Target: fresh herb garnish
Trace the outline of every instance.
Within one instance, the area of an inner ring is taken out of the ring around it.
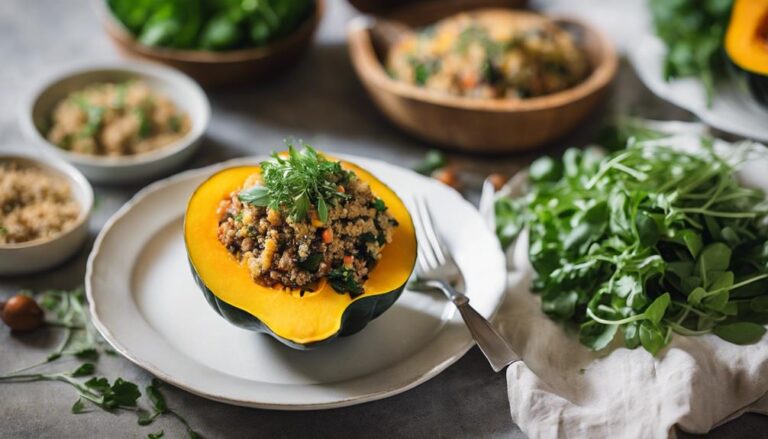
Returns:
[[[320,221],[328,222],[328,205],[332,206],[339,201],[348,199],[349,195],[339,190],[339,186],[347,184],[355,175],[343,169],[340,162],[328,160],[307,144],[303,144],[303,150],[297,151],[292,144],[288,142],[288,154],[284,157],[276,153],[272,155],[272,159],[260,163],[263,185],[243,190],[238,195],[240,201],[257,206],[266,206],[271,209],[285,211],[295,220],[307,219],[310,207],[315,206]]]
[[[379,212],[383,212],[387,210],[387,206],[381,198],[376,198],[371,204],[374,209]]]
[[[349,293],[350,297],[353,299],[363,294],[363,288],[354,278],[354,271],[350,268],[343,266],[334,269],[329,273],[327,277],[330,284],[335,291],[340,294]]]
[[[134,112],[139,121],[139,125],[138,132],[139,137],[143,139],[148,138],[152,133],[152,127],[150,119],[148,116],[146,111],[140,107],[134,108]]]
[[[311,273],[315,273],[319,268],[320,264],[323,260],[323,254],[318,252],[310,254],[304,261],[299,261],[297,265],[302,269],[307,271]]]
[[[180,115],[174,115],[170,117],[168,121],[168,125],[171,130],[172,131],[176,133],[180,132],[182,127],[182,119]]]
[[[628,348],[642,346],[654,355],[668,343],[673,331],[686,336],[711,333],[731,342],[741,344],[757,342],[765,332],[764,324],[768,323],[768,239],[768,209],[763,192],[741,186],[734,174],[740,158],[757,151],[747,146],[722,158],[714,152],[710,141],[703,141],[701,151],[687,152],[665,146],[665,139],[630,143],[627,148],[604,157],[594,151],[568,150],[559,162],[545,157],[530,167],[530,193],[518,200],[501,200],[496,204],[498,234],[506,246],[525,223],[529,229],[529,258],[537,274],[532,288],[542,296],[542,309],[553,318],[580,324],[580,342],[595,350],[605,348],[619,332]]]
[[[102,107],[90,105],[84,101],[80,101],[79,104],[81,108],[86,114],[87,121],[80,134],[83,137],[92,137],[98,132],[101,127],[103,120],[103,116],[105,111]]]
[[[118,109],[122,109],[125,105],[127,92],[128,82],[117,84],[115,86],[115,98],[112,104],[113,108]]]
[[[414,168],[415,171],[424,175],[429,175],[436,170],[443,168],[447,165],[447,160],[444,154],[440,150],[431,149],[426,154],[423,160],[417,164]]]

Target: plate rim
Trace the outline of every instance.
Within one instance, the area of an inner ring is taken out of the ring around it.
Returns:
[[[463,345],[457,347],[454,354],[434,365],[417,378],[397,387],[345,398],[330,402],[296,404],[290,403],[275,403],[231,398],[199,390],[188,385],[164,372],[151,362],[133,355],[101,320],[97,311],[94,299],[92,282],[95,261],[98,257],[104,240],[115,224],[125,216],[135,206],[152,194],[185,179],[205,176],[227,167],[257,162],[269,157],[263,154],[230,159],[209,165],[183,171],[163,179],[151,183],[138,191],[109,218],[99,232],[87,260],[84,284],[92,324],[109,344],[120,354],[134,364],[170,384],[195,395],[211,400],[237,406],[274,410],[298,411],[315,410],[324,410],[351,406],[383,399],[408,391],[433,378],[463,357],[476,344],[468,333],[467,338]],[[402,170],[414,172],[382,160],[347,154],[328,151],[329,155],[354,162],[360,159]],[[497,314],[506,296],[507,279],[505,272],[503,287],[489,316],[490,321]],[[465,203],[477,212],[475,207],[452,188],[447,188],[459,195],[459,201]],[[504,257],[500,244],[497,251]]]
[[[663,43],[658,36],[650,32],[640,35],[639,41],[627,54],[628,59],[640,82],[651,91],[653,95],[692,114],[710,127],[728,134],[743,137],[761,142],[768,142],[768,130],[759,132],[724,123],[707,107],[703,107],[686,100],[670,98],[662,87],[671,87],[672,82],[667,83],[662,81],[665,85],[658,81],[654,81],[648,78],[649,69],[641,67],[641,53]],[[690,78],[679,78],[679,80],[692,79]]]

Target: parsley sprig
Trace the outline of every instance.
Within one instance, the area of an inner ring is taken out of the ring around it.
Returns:
[[[48,355],[44,361],[0,375],[0,384],[14,384],[44,381],[64,383],[72,387],[77,392],[77,399],[71,408],[73,414],[89,413],[89,407],[94,407],[109,412],[128,411],[137,413],[137,423],[142,426],[149,425],[160,416],[165,415],[177,418],[184,426],[191,439],[200,438],[183,417],[169,408],[163,395],[160,391],[161,382],[155,378],[144,390],[148,400],[149,410],[143,407],[140,400],[142,393],[137,384],[118,377],[112,381],[106,377],[96,376],[97,367],[95,363],[102,354],[117,355],[100,336],[90,321],[82,287],[72,291],[52,290],[36,295],[36,299],[47,314],[46,325],[55,328],[59,328],[64,332],[61,344],[55,351]],[[63,372],[29,372],[44,366],[53,366],[64,357],[73,358],[82,362],[74,370]],[[160,438],[165,433],[161,432],[149,433],[148,437]]]
[[[288,141],[288,155],[284,156],[274,153],[271,159],[261,163],[263,185],[258,185],[241,191],[238,196],[240,201],[257,206],[266,206],[271,209],[285,212],[295,220],[302,220],[308,217],[309,210],[313,207],[317,210],[319,219],[323,222],[327,221],[329,207],[342,200],[349,199],[349,194],[339,191],[339,186],[348,183],[355,175],[342,168],[340,162],[328,160],[307,144],[302,144],[303,148],[300,152]]]

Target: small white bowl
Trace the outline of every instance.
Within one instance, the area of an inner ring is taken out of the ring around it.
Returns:
[[[71,163],[93,182],[106,183],[120,183],[141,181],[167,173],[189,159],[199,146],[210,119],[210,104],[204,92],[196,82],[184,74],[173,69],[155,64],[114,62],[69,69],[52,77],[30,95],[25,111],[21,113],[21,125],[25,134],[46,153],[62,158]],[[121,82],[130,79],[142,79],[154,90],[166,96],[182,111],[190,115],[191,129],[187,135],[172,144],[144,154],[118,157],[105,157],[69,152],[47,141],[43,130],[47,125],[54,107],[70,93],[81,89],[90,84],[102,82]]]
[[[0,161],[13,161],[34,165],[45,171],[64,178],[70,186],[72,195],[81,208],[80,214],[73,226],[58,235],[15,244],[0,244],[0,275],[15,275],[41,271],[59,264],[70,257],[81,248],[88,235],[89,227],[89,222],[93,208],[94,197],[92,187],[81,173],[72,166],[62,161],[48,158],[34,157],[30,155],[0,154]]]

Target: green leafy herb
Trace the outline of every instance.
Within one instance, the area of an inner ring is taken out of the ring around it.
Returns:
[[[138,107],[134,109],[135,114],[139,121],[139,127],[138,134],[140,138],[145,138],[149,137],[152,133],[152,127],[150,119],[147,114],[147,113],[142,107]]]
[[[235,1],[203,0],[163,0],[147,1],[125,0],[109,0],[107,3],[114,15],[142,44],[153,46],[224,51],[268,44],[295,31],[310,18],[315,6],[314,0],[239,0]]]
[[[71,412],[74,414],[80,414],[85,412],[85,403],[84,403],[82,398],[78,398],[71,408]]]
[[[180,133],[182,126],[182,117],[179,115],[174,115],[169,118],[168,122],[168,126],[170,130],[176,133]]]
[[[89,404],[109,412],[124,410],[138,413],[138,425],[149,425],[158,417],[165,414],[175,417],[183,424],[190,437],[201,437],[190,426],[186,420],[167,406],[164,396],[160,392],[160,381],[155,378],[145,390],[149,402],[153,410],[152,414],[138,405],[142,395],[137,384],[117,377],[112,383],[107,377],[92,376],[96,370],[96,364],[89,362],[82,363],[71,372],[33,373],[27,372],[43,365],[48,365],[68,354],[78,359],[87,358],[97,360],[100,353],[115,354],[93,328],[85,307],[85,299],[81,288],[71,291],[47,291],[37,295],[36,300],[47,312],[47,325],[56,328],[61,328],[64,332],[63,342],[56,351],[48,355],[45,361],[10,372],[0,376],[0,383],[9,384],[43,381],[54,381],[69,385],[77,392],[78,398],[69,410],[74,414],[86,413]],[[91,376],[83,382],[84,377]]]
[[[376,198],[372,203],[372,207],[379,212],[383,212],[387,210],[387,206],[381,198]]]
[[[352,298],[356,297],[363,294],[363,287],[354,279],[354,271],[346,267],[342,266],[337,268],[336,268],[329,273],[327,277],[330,284],[335,291],[340,294],[349,293]]]
[[[656,32],[668,47],[664,62],[664,76],[666,80],[691,76],[699,78],[704,86],[710,103],[714,90],[715,78],[724,68],[723,43],[733,1],[729,0],[710,0],[706,1],[690,0],[649,0],[650,7]]]
[[[147,435],[147,439],[159,439],[164,437],[164,431],[162,430],[156,433],[150,433]]]
[[[127,92],[128,82],[120,83],[115,85],[115,98],[112,107],[116,109],[122,109],[125,105],[126,98]]]
[[[312,273],[316,273],[320,265],[323,260],[323,254],[318,252],[317,253],[313,253],[308,256],[304,261],[299,261],[297,265],[302,269]]]
[[[737,344],[754,343],[763,335],[768,318],[768,206],[764,193],[742,186],[735,177],[735,170],[748,154],[766,153],[746,145],[729,153],[727,160],[714,152],[710,141],[703,141],[699,152],[687,152],[665,146],[664,138],[646,141],[630,140],[626,149],[604,156],[593,150],[567,150],[561,160],[542,158],[530,165],[530,192],[523,198],[499,200],[496,204],[497,233],[503,245],[509,245],[525,224],[529,229],[529,258],[537,275],[532,288],[542,296],[542,309],[551,317],[580,325],[580,342],[596,350],[605,348],[620,333],[629,349],[641,346],[655,355],[669,342],[672,331],[684,335],[712,333]]]
[[[263,186],[258,186],[241,191],[238,197],[241,201],[258,206],[267,206],[271,209],[284,211],[295,220],[307,219],[311,205],[316,207],[320,221],[326,222],[328,218],[328,205],[334,205],[339,201],[348,199],[349,195],[339,190],[339,186],[344,185],[354,178],[354,174],[343,169],[340,162],[328,160],[306,143],[302,151],[297,151],[292,144],[288,143],[289,150],[286,158],[274,153],[272,159],[261,163]]]
[[[80,101],[80,105],[82,109],[86,114],[87,121],[80,134],[83,137],[92,137],[97,133],[101,127],[105,110],[104,108],[97,106],[90,105],[84,101]]]
[[[429,175],[433,172],[446,166],[447,164],[447,160],[444,154],[438,150],[432,149],[427,152],[423,160],[414,167],[414,170],[424,175]]]

